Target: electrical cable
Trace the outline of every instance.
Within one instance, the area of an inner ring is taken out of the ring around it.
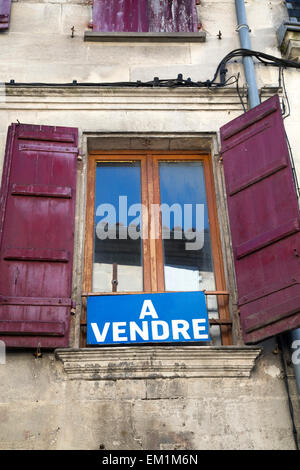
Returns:
[[[291,111],[290,104],[286,88],[285,82],[284,71],[284,67],[279,67],[279,75],[278,80],[280,89],[282,84],[284,94],[284,98],[282,100],[282,106],[283,110],[282,115],[283,120],[284,120],[291,115]],[[287,144],[288,148],[292,171],[295,189],[296,191],[298,202],[300,202],[300,190],[299,183],[296,171],[294,159],[292,150],[286,130],[284,129]],[[286,112],[286,108],[284,100],[286,101],[287,105],[287,114]]]
[[[132,82],[106,82],[92,83],[90,82],[80,83],[75,80],[71,83],[43,83],[39,82],[27,83],[19,83],[12,80],[4,85],[6,86],[25,87],[30,87],[34,86],[39,87],[74,87],[78,86],[85,87],[134,87],[132,88],[141,87],[172,87],[198,87],[215,88],[227,86],[225,76],[227,70],[225,67],[230,60],[239,57],[247,57],[251,56],[255,58],[265,65],[269,66],[300,68],[300,63],[293,61],[276,57],[262,52],[239,48],[232,51],[223,58],[219,64],[212,80],[200,81],[192,81],[191,78],[184,79],[182,74],[178,74],[177,78],[173,79],[160,79],[156,76],[153,80],[144,82],[140,81]],[[216,81],[219,74],[222,81],[218,82]]]
[[[286,102],[288,107],[288,113],[283,116],[283,119],[285,119],[290,116],[290,105],[288,97],[285,83],[284,70],[285,69],[281,68],[281,73],[283,88],[284,93]]]
[[[265,53],[248,49],[239,48],[234,50],[229,53],[222,59],[217,68],[214,76],[211,82],[212,84],[215,82],[220,71],[225,65],[228,61],[234,58],[239,57],[250,57],[250,56],[254,57],[264,64],[264,65],[268,65],[282,67],[300,68],[300,63],[291,60],[279,58]]]
[[[297,195],[297,198],[299,202],[300,200],[300,189],[297,175],[296,171],[295,166],[292,149],[286,132],[285,130],[285,135],[288,147],[291,164],[292,171],[293,175],[294,183]]]
[[[246,112],[246,108],[243,101],[242,97],[240,93],[239,86],[239,81],[240,73],[238,73],[236,83],[236,90],[238,95],[243,108],[244,113]]]

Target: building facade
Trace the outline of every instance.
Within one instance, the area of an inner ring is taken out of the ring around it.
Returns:
[[[47,0],[0,0],[0,48],[0,154],[2,173],[1,214],[1,339],[7,351],[0,367],[0,449],[144,449],[171,450],[218,449],[296,449],[293,427],[300,430],[300,407],[291,352],[285,331],[300,327],[297,271],[299,238],[297,197],[293,179],[300,166],[299,117],[299,62],[300,26],[296,1],[290,5],[278,0],[245,2],[252,49],[293,63],[268,64],[254,58],[260,108],[250,110],[242,56],[233,56],[220,71],[216,68],[226,55],[240,47],[235,1],[174,1],[108,2],[103,1]],[[109,297],[111,304],[103,310],[107,323],[97,331],[102,338],[112,316],[125,305],[125,293],[162,293],[205,291],[210,327],[210,341],[196,342],[181,322],[171,341],[157,330],[157,341],[147,341],[145,330],[126,330],[126,315],[110,343],[90,345],[88,307],[89,297]],[[204,225],[198,227],[194,220],[187,226],[152,218],[151,207],[161,203],[202,204]],[[140,219],[110,217],[104,203],[121,210],[119,196],[126,196],[129,210],[135,202],[144,206]],[[265,224],[264,238],[253,248],[236,227],[256,227]],[[259,176],[266,186],[273,174],[272,184],[250,194],[256,205],[249,205],[245,187],[257,188],[256,170],[263,161],[267,170]],[[251,155],[253,165],[230,152],[241,142]],[[282,114],[295,166],[291,163],[281,121]],[[272,278],[279,287],[251,298],[252,293],[269,287]],[[291,269],[284,246],[287,239],[293,254]],[[200,250],[185,250],[190,240],[200,242]],[[247,263],[253,251],[263,258]],[[132,231],[145,236],[128,237],[130,222]],[[118,237],[100,236],[116,229]],[[137,336],[144,339],[143,344],[134,344]],[[263,250],[272,244],[273,253]],[[239,203],[229,198],[236,193]],[[295,413],[291,417],[289,399]],[[265,200],[265,209],[257,206]]]

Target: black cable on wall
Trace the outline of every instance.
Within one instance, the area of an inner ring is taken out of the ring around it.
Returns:
[[[235,58],[251,56],[255,58],[266,66],[273,66],[285,68],[291,68],[300,69],[300,63],[293,61],[276,57],[262,52],[239,48],[234,50],[229,53],[222,59],[217,68],[214,76],[212,80],[200,81],[192,81],[191,78],[184,79],[182,74],[178,74],[177,78],[171,79],[161,79],[157,77],[150,81],[143,82],[138,80],[134,82],[127,81],[121,82],[86,82],[80,83],[75,80],[69,83],[43,83],[39,82],[27,83],[20,83],[10,79],[10,82],[5,83],[5,86],[26,87],[26,86],[47,87],[74,87],[78,86],[85,87],[91,87],[95,86],[100,87],[131,87],[135,88],[142,87],[147,87],[151,88],[160,87],[165,87],[169,88],[176,87],[198,87],[215,88],[228,86],[228,81],[225,77],[227,72],[226,65],[229,61]],[[220,75],[220,81],[216,82],[218,75]]]

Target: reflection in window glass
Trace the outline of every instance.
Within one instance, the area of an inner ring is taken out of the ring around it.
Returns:
[[[163,241],[165,291],[182,291],[215,290],[215,284],[207,204],[203,163],[200,161],[161,161],[159,165],[162,232]],[[207,302],[209,316],[218,318],[217,300],[215,296],[207,296]]]
[[[141,226],[141,195],[140,162],[98,162],[96,170],[94,237],[93,282],[93,292],[114,292],[143,291],[142,243],[140,234]]]

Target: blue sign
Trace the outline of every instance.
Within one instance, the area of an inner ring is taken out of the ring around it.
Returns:
[[[136,294],[112,295],[92,295],[87,298],[87,344],[98,345],[145,343],[180,342],[210,341],[208,316],[204,292],[174,292],[170,293]]]

